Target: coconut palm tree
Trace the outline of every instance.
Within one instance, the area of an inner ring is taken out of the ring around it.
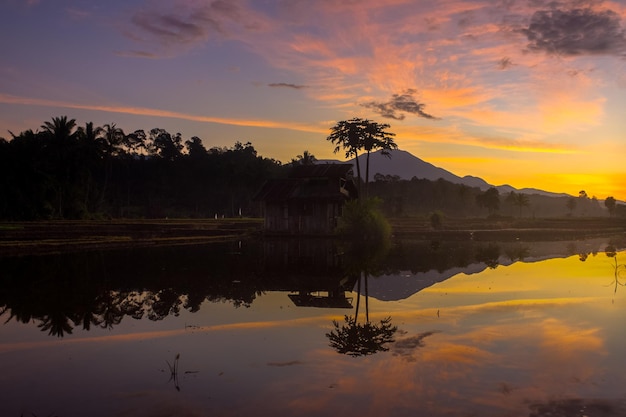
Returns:
[[[76,143],[76,119],[68,119],[66,115],[59,117],[53,117],[51,121],[47,121],[41,126],[42,130],[42,134],[51,144],[52,155],[55,161],[55,173],[57,184],[57,204],[58,216],[62,218],[64,217],[65,200],[70,198],[69,194],[70,182],[73,176],[72,171],[71,154]]]
[[[394,134],[386,130],[391,126],[387,124],[382,124],[366,119],[354,118],[347,121],[341,121],[331,128],[331,133],[326,139],[335,145],[334,154],[344,149],[346,158],[354,157],[357,169],[359,195],[361,175],[360,162],[358,156],[361,151],[367,154],[366,163],[365,188],[367,197],[369,177],[369,159],[371,151],[381,150],[383,155],[390,157],[390,150],[398,148],[393,139]]]
[[[313,165],[316,163],[317,159],[314,155],[307,150],[306,150],[301,154],[297,155],[291,162],[292,165]]]
[[[391,157],[390,151],[398,148],[393,139],[394,133],[388,132],[385,130],[391,127],[389,124],[381,124],[367,120],[362,121],[363,135],[363,148],[366,153],[366,156],[365,196],[368,197],[369,173],[370,152],[380,150],[381,154],[389,158]]]
[[[359,118],[354,118],[347,121],[341,121],[331,128],[331,133],[326,139],[336,146],[335,147],[333,152],[338,153],[342,148],[345,152],[345,158],[355,158],[357,171],[357,187],[360,196],[360,183],[361,175],[359,159],[358,158],[359,152],[362,148],[362,126],[363,120]]]
[[[80,144],[80,156],[81,178],[83,178],[83,184],[85,199],[84,205],[94,210],[94,203],[98,204],[100,200],[101,191],[97,185],[98,180],[94,181],[94,177],[99,178],[103,168],[102,161],[104,157],[101,140],[101,136],[103,129],[100,127],[94,127],[93,122],[87,122],[84,127],[78,127],[77,134]]]
[[[103,152],[105,168],[103,184],[98,205],[99,209],[102,206],[113,170],[113,159],[119,156],[124,152],[123,149],[124,142],[126,137],[122,129],[117,127],[113,122],[112,124],[105,124],[100,131],[99,139]]]

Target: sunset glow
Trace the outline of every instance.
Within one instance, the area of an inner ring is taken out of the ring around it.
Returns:
[[[625,0],[502,2],[482,0],[455,0],[433,1],[399,0],[351,2],[301,1],[208,0],[79,2],[10,0],[0,4],[0,136],[6,139],[27,129],[35,130],[53,117],[67,115],[81,125],[115,123],[127,132],[159,127],[187,138],[198,136],[207,148],[250,141],[262,156],[287,162],[306,149],[320,159],[339,158],[325,139],[335,122],[359,116],[390,124],[399,148],[456,174],[479,176],[494,185],[508,184],[576,195],[582,190],[601,199],[610,196],[626,201],[626,167],[621,160],[626,153],[624,109],[626,105],[626,4]]]

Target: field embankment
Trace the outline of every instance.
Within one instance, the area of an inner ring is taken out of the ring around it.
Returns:
[[[116,248],[200,244],[243,237],[260,230],[263,223],[262,219],[181,219],[163,220],[121,220],[99,221],[50,221],[38,222],[0,223],[0,256],[32,254],[43,254],[89,250],[109,249]]]
[[[199,244],[243,238],[262,231],[263,219],[187,219],[80,221],[57,221],[0,223],[0,256],[9,256],[33,254],[43,254],[119,248]],[[626,218],[500,219],[445,219],[440,229],[434,229],[426,218],[390,218],[394,238],[404,239],[500,241],[527,241],[580,239],[613,235],[620,235],[626,238]]]
[[[612,235],[622,235],[626,233],[626,218],[571,218],[515,219],[511,218],[499,219],[445,219],[440,229],[433,228],[427,219],[418,220],[409,218],[395,218],[390,220],[395,238],[418,238],[448,240],[466,240],[499,241],[522,240],[530,241],[547,240],[562,240],[579,239]]]

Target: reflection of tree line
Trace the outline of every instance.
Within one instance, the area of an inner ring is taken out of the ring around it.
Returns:
[[[528,256],[529,248],[522,243],[503,245],[480,242],[408,242],[398,242],[392,247],[381,245],[375,249],[325,243],[313,250],[302,244],[287,243],[288,252],[277,246],[272,252],[258,242],[247,242],[241,251],[236,242],[211,246],[159,248],[35,257],[0,258],[0,314],[6,322],[13,320],[24,323],[34,322],[44,331],[59,337],[70,333],[77,327],[87,330],[94,328],[113,328],[125,318],[160,320],[170,315],[177,315],[183,310],[196,313],[203,302],[228,302],[237,307],[248,307],[264,291],[283,291],[298,292],[303,295],[325,290],[337,301],[357,283],[357,290],[361,295],[361,284],[365,293],[365,324],[369,323],[367,277],[407,271],[415,273],[436,270],[440,272],[480,262],[495,268],[503,257],[515,261]],[[345,325],[356,326],[361,308],[358,295],[354,318],[346,319]],[[340,304],[333,302],[319,306],[336,307]],[[616,265],[616,283],[619,272]],[[289,264],[283,267],[286,258]]]
[[[170,315],[178,315],[182,309],[192,312],[198,311],[205,300],[213,302],[230,302],[237,307],[250,305],[268,284],[254,276],[254,263],[250,260],[257,254],[253,251],[246,261],[241,254],[224,255],[228,252],[228,247],[156,248],[119,252],[71,254],[54,256],[0,259],[0,267],[3,272],[0,287],[0,315],[6,317],[5,322],[12,320],[24,323],[35,321],[42,330],[60,337],[71,333],[74,328],[79,326],[86,331],[94,327],[111,328],[119,324],[126,317],[137,319],[147,318],[154,321],[160,320]],[[240,280],[244,285],[235,282]]]

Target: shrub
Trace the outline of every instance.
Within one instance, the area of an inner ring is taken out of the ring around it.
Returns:
[[[444,216],[442,212],[440,211],[433,211],[429,216],[430,223],[433,228],[437,230],[442,228],[443,226],[443,222]]]
[[[382,200],[375,198],[361,200],[353,200],[346,203],[336,231],[338,235],[342,237],[364,241],[382,241],[390,238],[391,232],[391,228],[384,215],[380,212],[379,207]]]

